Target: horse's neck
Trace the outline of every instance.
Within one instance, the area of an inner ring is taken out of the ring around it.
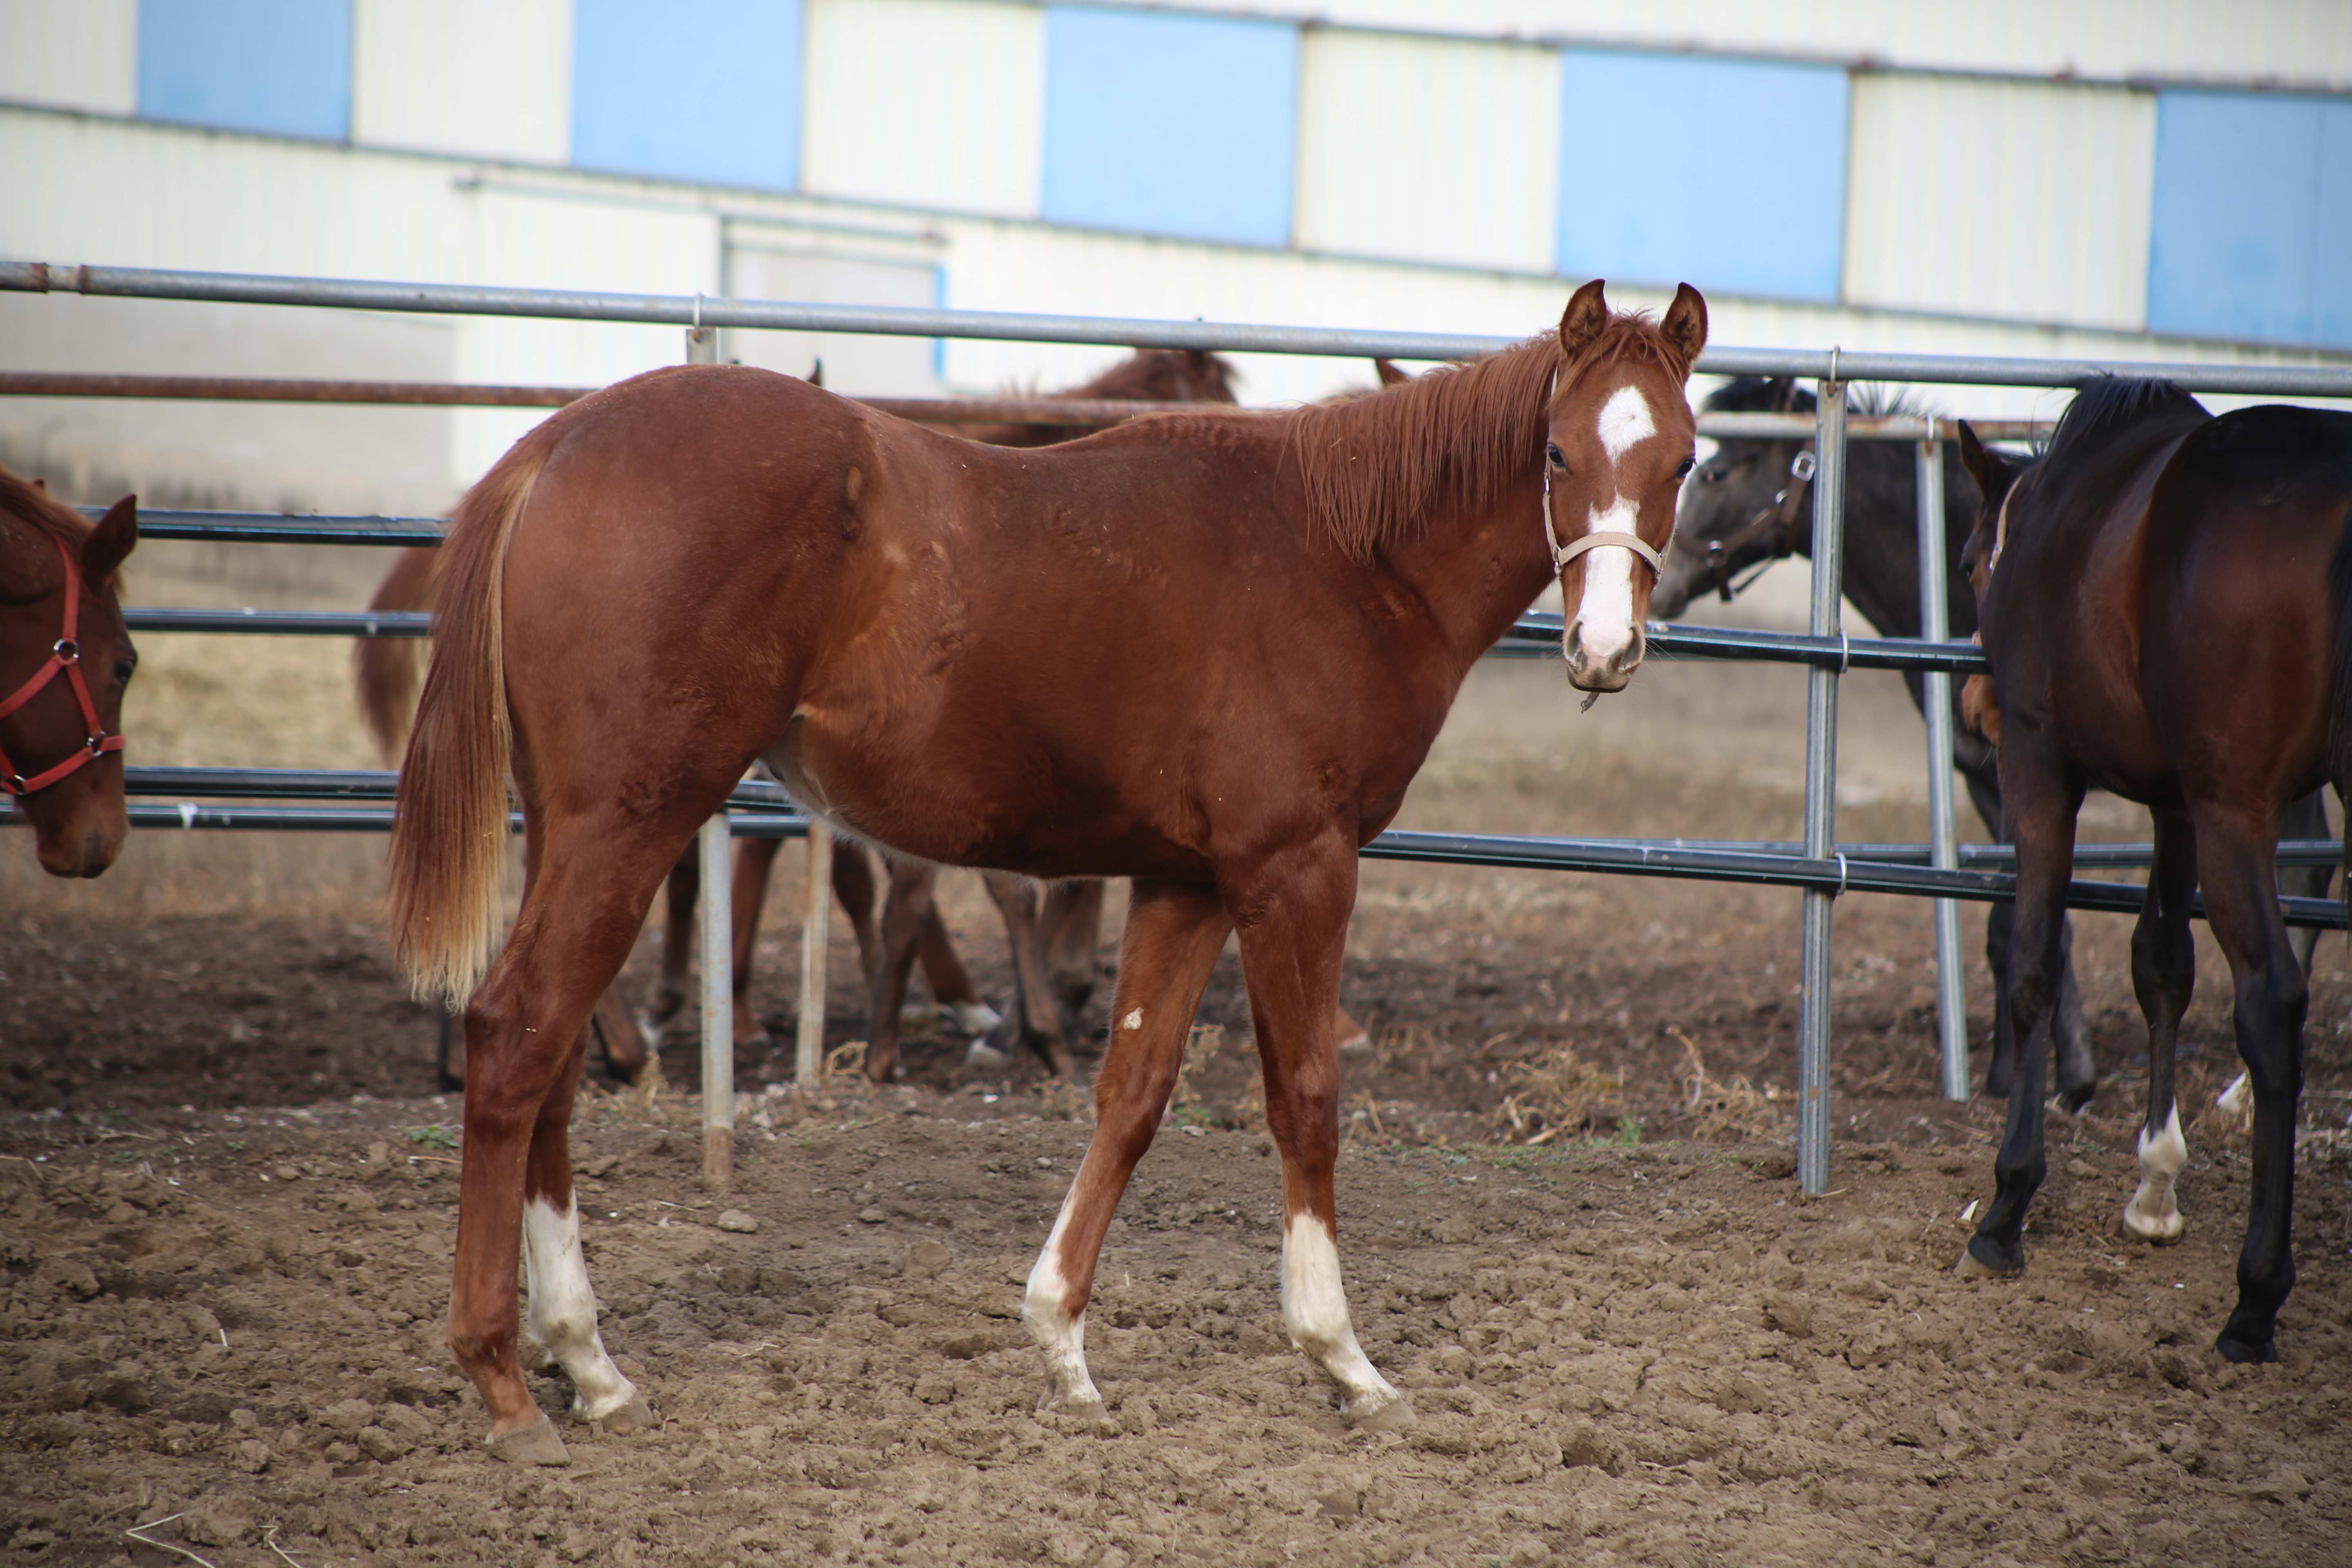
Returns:
[[[1916,637],[1922,634],[1923,619],[1918,581],[1916,467],[1906,444],[1859,442],[1849,447],[1843,596],[1884,637]],[[1946,469],[1947,619],[1950,635],[1963,637],[1975,627],[1974,607],[1956,564],[1958,544],[1965,539],[1973,514],[1948,463]]]
[[[1433,510],[1418,537],[1383,551],[1381,567],[1416,598],[1442,633],[1459,662],[1456,681],[1510,626],[1550,581],[1549,559],[1544,537],[1540,470],[1532,461],[1525,475],[1508,487],[1504,503],[1481,510],[1462,506]]]

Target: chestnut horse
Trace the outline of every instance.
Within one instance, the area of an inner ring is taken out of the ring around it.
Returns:
[[[1997,716],[1999,782],[2019,855],[2010,999],[2021,1049],[2004,1140],[1995,1160],[1996,1192],[1959,1265],[1962,1274],[2021,1272],[2024,1212],[2044,1173],[2042,1080],[2075,819],[2085,789],[2096,786],[2150,806],[2156,855],[2132,947],[2134,986],[2149,1030],[2150,1098],[2137,1145],[2143,1180],[2123,1214],[2129,1232],[2159,1242],[2182,1234],[2172,1185],[2187,1157],[2173,1095],[2175,1039],[2195,979],[2189,904],[2198,889],[2235,982],[2234,1028],[2254,1097],[2252,1203],[2238,1268],[2240,1298],[2216,1343],[2231,1362],[2273,1361],[2275,1317],[2294,1281],[2290,1226],[2306,985],[2275,899],[2274,852],[2282,813],[2324,784],[2352,784],[2352,415],[2273,405],[2214,416],[2171,383],[2116,378],[2092,384],[2068,406],[2042,458],[2015,465],[1989,451],[1962,426],[1962,455],[1986,501],[1968,549]]]
[[[1360,848],[1394,816],[1467,671],[1552,577],[1563,587],[1567,675],[1587,691],[1625,688],[1643,655],[1643,613],[1694,443],[1684,384],[1706,336],[1704,302],[1685,286],[1660,323],[1610,313],[1597,280],[1577,290],[1556,333],[1355,402],[1287,411],[1174,414],[1032,452],[986,447],[887,417],[793,379],[740,367],[677,367],[634,378],[567,407],[521,440],[463,500],[449,533],[434,651],[404,768],[389,866],[393,944],[420,991],[463,998],[469,1065],[449,1347],[488,1405],[492,1448],[513,1460],[562,1463],[565,1447],[531,1398],[518,1364],[517,1253],[527,1250],[530,1330],[572,1377],[579,1415],[625,1428],[647,1419],[644,1400],[602,1348],[580,1240],[566,1140],[591,1006],[627,955],[655,889],[754,758],[842,830],[911,857],[1031,875],[1133,878],[1092,1144],[1027,1284],[1024,1314],[1045,1358],[1048,1404],[1100,1416],[1084,1357],[1084,1314],[1104,1233],[1172,1091],[1193,1010],[1228,933],[1237,933],[1284,1184],[1283,1314],[1293,1341],[1339,1384],[1349,1417],[1378,1417],[1402,1402],[1357,1346],[1340,1279],[1334,1194],[1339,1083],[1332,1026]],[[494,962],[510,776],[527,822],[524,902]]]
[[[94,528],[75,510],[51,499],[41,485],[0,468],[0,790],[32,826],[42,868],[60,878],[97,878],[114,862],[128,830],[120,726],[121,705],[137,660],[119,603],[117,573],[137,541],[136,498],[120,500]]]

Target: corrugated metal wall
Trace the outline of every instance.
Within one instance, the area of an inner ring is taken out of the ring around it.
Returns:
[[[1917,75],[1863,74],[1855,81],[1844,296],[1850,303],[2137,330],[2145,321],[2156,118],[2155,95],[2126,89]]]
[[[354,0],[352,140],[362,144],[560,164],[571,159],[572,53],[572,0]]]
[[[0,0],[0,100],[125,115],[135,112],[137,0]]]
[[[1307,33],[1302,60],[1296,242],[1301,248],[1541,273],[1552,271],[1559,181],[1560,72],[1558,53],[1552,49],[1319,29]]]
[[[812,193],[921,207],[1033,217],[1039,210],[1045,50],[1042,8],[1002,0],[812,0],[808,6],[803,184]]]

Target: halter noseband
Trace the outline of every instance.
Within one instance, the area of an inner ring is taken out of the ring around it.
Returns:
[[[29,679],[0,701],[0,719],[22,708],[63,671],[83,714],[88,737],[85,747],[57,764],[27,779],[0,748],[0,794],[22,797],[54,784],[105,753],[122,751],[125,737],[106,731],[80,668],[80,650],[77,634],[82,576],[75,554],[62,541],[57,541],[65,566],[65,602],[60,636],[53,645],[49,658]]]

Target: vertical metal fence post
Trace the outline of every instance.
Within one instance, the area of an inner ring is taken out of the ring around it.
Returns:
[[[1944,451],[1936,417],[1929,416],[1927,438],[1917,446],[1917,541],[1923,638],[1939,643],[1948,637],[1948,557],[1944,500]],[[1969,1099],[1969,1062],[1958,900],[1937,899],[1932,906],[1938,1005],[1941,1091],[1948,1100],[1965,1104]],[[1927,740],[1930,865],[1946,869],[1957,868],[1954,784],[1954,716],[1949,673],[1933,670],[1923,675],[1923,703]]]
[[[1828,1189],[1832,892],[1808,889],[1802,893],[1799,1065],[1798,1171],[1801,1193],[1816,1196]],[[1812,581],[1809,630],[1816,637],[1842,635],[1843,523],[1845,464],[1845,396],[1843,384],[1828,378],[1817,384],[1816,472],[1811,549]],[[1818,861],[1834,855],[1838,669],[1818,665],[1810,668],[1803,854]]]
[[[731,1182],[733,1161],[734,1095],[733,988],[731,968],[731,836],[724,807],[698,829],[701,1066],[704,1140],[703,1175],[706,1184],[722,1189]],[[688,363],[717,363],[719,330],[698,325],[686,333]]]
[[[812,815],[807,831],[807,874],[803,935],[800,1000],[796,1033],[795,1081],[803,1089],[814,1089],[822,1075],[824,1061],[824,1030],[831,888],[832,834],[828,825]]]

